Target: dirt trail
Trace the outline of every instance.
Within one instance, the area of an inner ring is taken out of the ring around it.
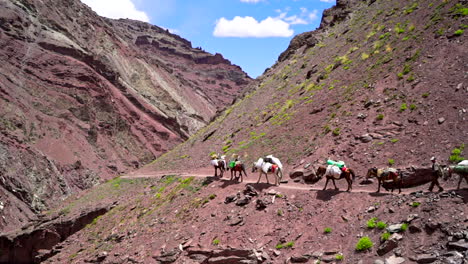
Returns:
[[[192,177],[203,178],[212,177],[216,180],[228,182],[230,181],[230,172],[225,172],[223,178],[214,178],[213,175],[213,168],[207,167],[192,171],[181,170],[179,171],[151,171],[144,168],[140,170],[130,173],[121,177],[126,179],[139,178],[156,178],[168,175],[175,175],[181,177]],[[325,183],[324,179],[313,185],[314,186],[300,183],[295,183],[285,175],[282,179],[288,181],[287,183],[283,183],[278,186],[273,185],[274,179],[272,175],[269,175],[269,180],[272,188],[306,191],[322,191]],[[376,183],[368,185],[360,185],[357,183],[359,176],[353,183],[352,193],[375,193],[377,188]],[[246,179],[246,176],[241,184],[257,183],[258,177],[258,173],[252,174],[251,172]],[[426,190],[425,185],[409,189],[403,189],[401,194],[409,194],[416,191]],[[339,188],[339,191],[344,191],[348,188],[345,180],[337,180],[336,183]],[[326,190],[334,191],[333,182],[329,182]],[[381,189],[381,195],[390,194],[392,193]],[[266,183],[265,177],[263,175],[259,183]],[[398,190],[394,190],[394,194],[398,194]]]

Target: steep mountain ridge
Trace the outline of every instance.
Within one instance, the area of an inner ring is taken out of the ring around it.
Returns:
[[[77,190],[91,187],[101,179],[106,179],[139,167],[172,148],[209,122],[215,115],[244,91],[251,80],[238,66],[233,65],[219,54],[210,54],[198,48],[193,48],[190,42],[161,28],[146,23],[129,20],[114,20],[100,17],[78,0],[45,1],[29,0],[0,1],[0,56],[3,62],[0,67],[0,171],[2,176],[0,184],[1,208],[0,230],[10,228],[35,217],[34,215]]]
[[[294,38],[286,51],[279,56],[278,62],[257,79],[255,85],[256,89],[228,109],[216,120],[171,152],[161,157],[147,170],[174,169],[183,164],[188,167],[208,167],[208,154],[214,152],[227,154],[238,153],[249,163],[263,155],[274,154],[285,163],[287,170],[309,163],[316,165],[323,162],[328,158],[343,160],[362,176],[370,166],[389,166],[405,167],[429,165],[429,158],[436,155],[442,163],[447,163],[452,151],[463,151],[468,131],[467,112],[467,65],[468,55],[466,47],[466,3],[462,1],[444,1],[435,3],[430,1],[342,1],[325,12],[319,29],[301,34]]]

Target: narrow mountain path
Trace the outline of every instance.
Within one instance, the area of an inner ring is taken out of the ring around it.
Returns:
[[[206,178],[210,177],[218,181],[229,182],[233,182],[233,184],[256,184],[258,179],[258,173],[248,173],[248,177],[245,177],[242,183],[230,179],[230,171],[224,173],[223,178],[217,178],[213,177],[213,167],[207,167],[191,171],[186,170],[168,171],[151,171],[145,168],[130,173],[121,177],[125,179],[144,178],[158,178],[167,175],[175,175],[181,177],[189,177]],[[295,190],[302,191],[322,191],[326,181],[323,179],[312,185],[292,182],[292,179],[286,179],[288,183],[283,183],[278,186],[273,185],[274,179],[272,175],[269,175],[270,188]],[[353,183],[352,193],[376,193],[377,186],[376,182],[369,185],[361,185],[357,184],[358,176]],[[409,194],[416,191],[427,191],[427,186],[424,185],[408,189],[402,189],[401,194]],[[337,180],[336,182],[340,192],[344,192],[347,188],[347,184],[345,180]],[[382,186],[380,195],[391,195],[392,193],[387,191]],[[329,181],[327,188],[328,191],[334,191],[333,182]],[[266,184],[266,180],[263,175],[259,184]],[[398,194],[398,190],[394,190],[393,194]]]

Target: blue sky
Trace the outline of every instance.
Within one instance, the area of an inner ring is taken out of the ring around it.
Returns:
[[[238,65],[252,77],[255,78],[262,74],[265,69],[273,65],[279,56],[287,47],[292,37],[300,33],[313,30],[319,25],[323,10],[335,4],[335,0],[196,0],[81,0],[100,15],[113,18],[130,18],[145,21],[160,27],[166,28],[192,42],[192,47],[200,47],[211,53],[220,53],[234,64]]]

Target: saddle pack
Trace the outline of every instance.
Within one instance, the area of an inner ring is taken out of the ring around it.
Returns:
[[[278,169],[278,165],[274,164],[273,163],[269,170],[269,172],[275,173],[274,172]]]

